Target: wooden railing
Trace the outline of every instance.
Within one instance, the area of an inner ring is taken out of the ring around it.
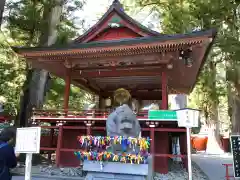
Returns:
[[[33,111],[33,115],[48,116],[87,116],[91,115],[100,116],[109,115],[111,111],[110,109],[101,109],[83,110],[66,110],[62,109],[54,110],[50,110],[34,109]],[[144,116],[148,115],[148,110],[142,110],[137,113],[138,116]]]
[[[77,121],[90,120],[106,120],[108,116],[111,112],[110,110],[102,109],[104,110],[99,109],[87,110],[82,110],[78,111],[72,110],[65,110],[61,109],[63,110],[34,110],[33,113],[32,120],[35,121],[35,120],[43,122],[49,122],[58,121],[59,119],[68,121],[68,122],[72,121],[77,122]],[[136,114],[139,121],[140,120],[141,121],[149,119],[148,118],[148,111],[144,110],[145,111],[141,111]]]
[[[232,177],[229,173],[229,167],[232,167],[232,164],[223,164],[221,165],[225,166],[225,178],[226,180],[230,180],[233,179],[231,180],[235,179],[233,175]]]

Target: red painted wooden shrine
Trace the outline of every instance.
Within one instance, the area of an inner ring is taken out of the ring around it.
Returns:
[[[1,106],[0,109],[0,123],[5,123],[10,122],[11,118],[11,116],[3,111],[1,111]]]
[[[105,135],[105,121],[108,114],[104,106],[104,99],[111,97],[114,91],[118,88],[127,88],[131,93],[132,97],[136,99],[140,102],[144,100],[161,100],[161,109],[168,110],[168,94],[173,93],[190,93],[195,84],[197,77],[209,51],[216,33],[214,30],[198,31],[187,34],[167,35],[150,30],[134,20],[125,13],[120,3],[115,0],[109,9],[97,23],[85,33],[73,41],[63,46],[59,47],[55,45],[48,47],[22,48],[13,48],[17,53],[26,58],[29,63],[36,68],[42,68],[59,77],[64,78],[66,84],[63,109],[62,111],[47,111],[39,110],[35,111],[33,118],[34,122],[50,122],[53,126],[44,128],[50,128],[52,133],[50,137],[49,143],[42,144],[41,150],[51,152],[56,151],[56,164],[59,166],[78,166],[79,163],[72,153],[80,148],[76,140],[78,135],[82,134]],[[149,122],[146,111],[139,111],[138,116],[142,129],[142,136],[150,136],[152,140],[150,150],[154,157],[154,167],[157,172],[168,173],[168,158],[172,157],[171,146],[171,136],[180,136],[181,155],[186,163],[186,137],[185,128],[177,128],[177,122],[161,121],[154,122],[154,121]],[[69,92],[71,83],[97,95],[99,98],[98,108],[89,112],[79,110],[73,111],[68,110]],[[53,136],[53,129],[59,129],[58,137]]]

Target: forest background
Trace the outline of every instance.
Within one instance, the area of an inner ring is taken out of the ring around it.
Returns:
[[[238,134],[240,131],[240,99],[240,38],[239,30],[240,20],[240,1],[236,0],[128,0],[123,0],[122,3],[127,13],[150,28],[165,34],[187,33],[198,30],[205,29],[217,28],[218,34],[213,49],[209,55],[196,86],[189,97],[189,106],[195,108],[202,110],[204,122],[210,130],[214,130],[216,139],[218,139],[220,133],[229,133]],[[0,102],[4,102],[7,113],[13,116],[17,124],[24,126],[28,125],[25,119],[31,114],[31,107],[57,109],[63,106],[64,80],[56,77],[42,70],[33,69],[25,60],[20,58],[11,50],[10,46],[33,46],[57,44],[64,44],[75,38],[80,34],[87,30],[93,23],[88,21],[88,19],[81,15],[85,13],[90,1],[74,0],[7,0],[5,6],[2,26],[0,34]],[[82,109],[85,103],[93,103],[94,99],[92,95],[72,85],[70,95],[70,101],[69,105],[70,109]],[[87,12],[97,20],[108,10],[104,8],[102,12]],[[104,7],[109,7],[112,1],[104,0]]]

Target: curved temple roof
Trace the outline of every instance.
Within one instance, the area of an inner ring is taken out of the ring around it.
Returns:
[[[109,96],[116,88],[123,87],[132,91],[138,96],[145,96],[146,98],[161,99],[161,72],[166,71],[168,78],[168,88],[170,92],[189,93],[194,86],[197,78],[207,56],[216,35],[216,30],[197,31],[186,34],[164,35],[148,29],[129,17],[123,10],[121,4],[115,0],[109,9],[96,25],[91,28],[85,33],[74,41],[63,46],[53,45],[49,47],[12,47],[16,52],[24,57],[36,68],[44,69],[57,76],[64,78],[66,74],[66,69],[71,68],[71,78],[73,83],[93,92],[100,94],[105,97]],[[192,67],[187,67],[180,58],[182,52],[191,49],[190,57],[193,62]],[[134,37],[128,35],[129,31],[120,27],[109,27],[109,22],[117,16],[121,20],[117,22],[121,24],[128,29],[135,33]],[[118,33],[113,34],[113,40],[108,40],[103,36],[96,41],[96,38],[104,31],[112,32],[111,30]],[[115,35],[123,33],[122,37],[115,38]]]
[[[205,38],[210,39],[208,40],[212,41],[216,34],[216,30],[212,28],[212,30],[201,31],[197,31],[190,33],[186,34],[164,35],[152,37],[140,37],[138,38],[114,40],[102,41],[83,43],[77,43],[79,44],[72,43],[65,45],[62,46],[54,45],[47,47],[11,47],[13,48],[15,52],[26,55],[27,56],[31,54],[34,56],[34,54],[44,55],[53,54],[58,54],[58,52],[64,53],[66,55],[69,50],[71,55],[73,52],[72,50],[85,50],[91,51],[91,49],[101,48],[102,49],[111,47],[111,49],[118,48],[118,49],[122,46],[138,46],[143,44],[147,45],[158,44],[164,44],[164,45],[168,44],[170,46],[166,48],[168,48],[172,45],[176,44],[177,45],[182,45],[184,44],[189,45],[192,43],[197,42]]]

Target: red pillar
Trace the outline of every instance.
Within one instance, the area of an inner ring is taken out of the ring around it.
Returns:
[[[64,100],[64,109],[67,110],[69,105],[69,98],[70,92],[71,78],[71,69],[67,68],[66,70],[65,85]]]
[[[155,150],[155,154],[161,154],[163,155],[170,154],[169,151],[169,137],[168,132],[162,132],[156,131],[155,134],[156,146]],[[163,174],[167,174],[169,169],[168,168],[168,160],[169,158],[165,156],[158,156],[156,157],[155,158],[155,172],[157,172]]]
[[[50,134],[49,143],[49,147],[52,148],[53,146],[54,130],[55,129],[50,129]],[[52,152],[49,152],[48,155],[48,160],[52,161],[51,160],[51,158]],[[52,125],[51,124],[51,126],[52,126]]]
[[[59,125],[59,129],[57,142],[56,157],[56,166],[59,167],[60,165],[60,157],[62,144],[63,132],[63,126],[61,125]]]
[[[91,135],[92,134],[91,130],[91,126],[87,126],[87,135]]]
[[[167,84],[167,76],[166,72],[162,72],[161,80],[162,84],[162,98],[161,109],[166,110],[168,109],[168,99]]]
[[[183,160],[184,169],[185,167],[188,171],[188,166],[187,151],[187,138],[186,133],[182,133],[180,136],[180,149],[181,155],[186,155],[184,159]]]
[[[71,70],[70,68],[66,68],[65,80],[65,84],[64,99],[64,108],[66,114],[68,109],[69,103],[70,86],[71,84]],[[59,124],[59,129],[57,142],[56,157],[56,164],[58,168],[60,165],[61,157],[60,159],[61,153],[62,142],[63,134],[63,128],[62,123],[60,126]]]
[[[154,173],[155,167],[155,133],[154,128],[150,128],[150,134],[151,142],[150,147],[152,158],[152,170]]]

